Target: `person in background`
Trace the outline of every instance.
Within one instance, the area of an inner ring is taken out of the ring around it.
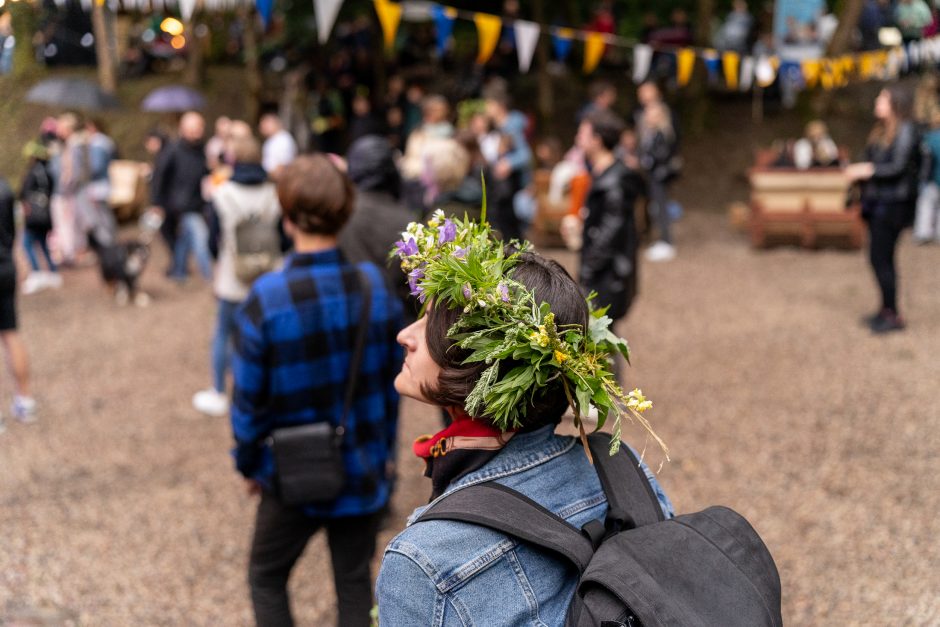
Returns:
[[[19,195],[24,215],[23,246],[32,270],[23,283],[22,289],[24,294],[32,294],[48,287],[57,288],[62,287],[62,278],[50,253],[48,238],[52,228],[51,200],[54,189],[52,176],[49,170],[49,152],[47,147],[39,141],[31,141],[25,146],[23,155],[29,159],[26,175],[22,182]],[[47,270],[42,272],[36,253],[37,246],[45,261]]]
[[[339,247],[346,259],[353,263],[369,261],[382,268],[387,284],[398,296],[403,305],[405,319],[410,324],[416,317],[415,299],[410,296],[408,287],[400,278],[399,266],[389,261],[388,252],[415,215],[399,202],[401,187],[401,178],[394,160],[394,152],[389,140],[377,135],[367,135],[354,142],[347,155],[348,175],[356,187],[355,204],[351,217],[339,234]]]
[[[451,112],[449,103],[445,97],[440,95],[431,95],[426,97],[422,103],[422,125],[409,134],[405,150],[400,163],[403,181],[403,202],[411,209],[421,214],[428,208],[425,202],[426,187],[421,180],[426,167],[427,160],[438,147],[438,142],[453,137],[454,127],[450,120]]]
[[[373,111],[373,107],[368,88],[360,85],[356,90],[351,105],[351,115],[349,123],[349,142],[353,143],[360,138],[369,135],[384,135],[387,127],[386,123]]]
[[[224,416],[229,410],[226,377],[231,359],[231,346],[235,312],[248,295],[250,287],[240,279],[236,270],[236,230],[239,224],[247,220],[255,220],[268,226],[273,231],[277,231],[281,212],[274,184],[268,181],[267,174],[261,166],[261,151],[257,141],[251,135],[234,137],[223,150],[234,157],[233,174],[229,180],[219,186],[213,193],[209,245],[217,258],[213,286],[218,305],[215,331],[211,346],[212,387],[197,392],[192,399],[193,407],[201,413],[212,416]]]
[[[669,213],[668,185],[678,175],[676,138],[667,108],[662,103],[652,102],[645,107],[640,128],[639,139],[640,163],[647,176],[648,193],[650,202],[650,213],[654,220],[658,231],[658,240],[645,252],[645,258],[649,261],[656,262],[673,260],[676,255],[671,226],[672,219]]]
[[[284,127],[280,119],[276,113],[268,113],[263,115],[259,123],[259,132],[265,139],[262,150],[262,165],[270,178],[276,181],[281,168],[292,162],[298,154],[297,144],[293,137]]]
[[[380,511],[387,505],[395,458],[399,399],[393,383],[403,358],[394,337],[402,325],[401,303],[387,288],[381,271],[372,263],[349,264],[337,247],[337,235],[349,218],[354,202],[352,183],[323,155],[301,156],[285,168],[276,184],[286,230],[295,245],[282,270],[264,275],[253,284],[245,304],[236,312],[235,352],[233,361],[234,391],[231,417],[236,444],[234,455],[238,471],[246,478],[249,494],[261,494],[249,562],[249,580],[256,624],[263,627],[293,625],[287,587],[290,572],[312,536],[322,529],[326,529],[338,602],[338,624],[344,627],[369,627],[372,604],[370,562],[374,553]],[[328,422],[338,426],[343,399],[349,380],[350,365],[366,289],[371,293],[367,338],[357,376],[366,384],[356,386],[342,444],[346,473],[344,490],[335,500],[303,506],[285,506],[273,490],[273,459],[266,439],[279,427]]]
[[[214,127],[214,134],[206,143],[205,150],[207,165],[210,170],[214,171],[222,165],[226,164],[225,155],[225,149],[232,120],[226,116],[221,116],[216,119]]]
[[[914,125],[909,119],[911,103],[911,95],[898,84],[884,88],[875,100],[874,113],[877,121],[870,135],[865,152],[865,161],[847,166],[844,173],[850,181],[862,181],[862,214],[868,223],[870,234],[870,262],[881,293],[881,305],[877,313],[864,319],[875,334],[903,330],[906,324],[898,309],[895,255],[898,238],[905,227],[909,225],[916,201],[919,170],[916,166],[919,149]]]
[[[587,117],[579,126],[576,142],[585,155],[591,167],[592,182],[585,204],[586,213],[583,223],[579,282],[585,294],[597,292],[596,307],[609,307],[608,314],[615,321],[626,316],[637,292],[638,284],[637,254],[638,244],[634,207],[640,188],[636,175],[614,153],[624,129],[624,123],[612,112],[598,112]]]
[[[86,189],[90,174],[90,166],[88,157],[87,138],[80,119],[75,113],[67,112],[57,118],[56,131],[61,144],[58,153],[53,156],[50,166],[54,181],[54,195],[52,201],[53,234],[60,261],[63,265],[72,265],[76,262],[78,255],[86,249],[84,210],[82,205],[86,199]]]
[[[501,153],[490,171],[492,205],[493,209],[492,222],[506,241],[522,238],[522,225],[515,213],[514,204],[514,195],[526,186],[531,178],[532,156],[525,134],[527,120],[524,114],[511,108],[512,102],[506,81],[498,78],[491,80],[484,89],[485,110],[496,131],[507,137],[512,146],[511,150]]]
[[[612,111],[617,99],[617,91],[614,85],[606,81],[596,81],[589,87],[589,102],[582,107],[577,116],[577,121],[579,124],[589,115],[597,111]]]
[[[828,128],[822,120],[814,120],[806,124],[804,136],[793,145],[793,159],[795,167],[799,169],[804,169],[820,167],[834,167],[839,165],[839,151],[838,147],[829,134]]]
[[[212,269],[208,243],[208,227],[203,213],[206,202],[203,197],[203,179],[209,174],[202,139],[205,129],[205,123],[201,114],[190,111],[182,116],[179,125],[179,138],[171,144],[159,155],[152,180],[152,204],[169,220],[177,224],[173,254],[173,265],[169,277],[177,281],[185,281],[188,277],[188,261],[190,254],[194,256],[201,275],[208,281],[212,279]]]
[[[715,47],[720,51],[730,51],[745,55],[750,48],[753,37],[754,27],[754,20],[749,10],[747,0],[733,0],[732,9],[727,15],[716,36]]]
[[[898,0],[894,14],[894,20],[901,33],[903,42],[906,43],[921,39],[923,35],[923,30],[931,24],[933,17],[930,8],[924,0]]]
[[[940,242],[940,106],[935,106],[931,113],[930,120],[930,129],[923,138],[923,148],[929,161],[929,176],[918,197],[913,233],[914,242],[921,245],[933,242]]]
[[[116,237],[117,224],[109,203],[111,187],[110,180],[110,164],[117,156],[117,147],[112,138],[107,135],[101,122],[90,118],[86,123],[85,129],[87,135],[89,163],[89,182],[85,189],[87,196],[84,206],[87,212],[84,226],[88,239],[95,244],[113,244]]]
[[[880,30],[893,24],[891,0],[865,0],[859,20],[858,26],[861,38],[860,47],[862,51],[876,50],[882,47],[879,37]]]
[[[7,182],[0,176],[0,340],[3,344],[14,385],[14,396],[12,406],[12,414],[20,423],[31,423],[36,421],[36,401],[31,397],[28,354],[17,330],[16,301],[16,268],[14,256],[15,233],[14,195]],[[5,426],[0,416],[0,433],[5,432]]]

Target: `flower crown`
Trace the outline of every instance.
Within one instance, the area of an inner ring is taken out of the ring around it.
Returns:
[[[484,197],[481,221],[445,217],[441,210],[436,210],[427,224],[410,223],[390,255],[399,258],[412,293],[426,307],[429,300],[462,310],[462,314],[448,331],[448,337],[470,353],[463,363],[483,363],[487,365],[465,401],[465,409],[470,416],[486,417],[502,431],[519,427],[530,399],[541,389],[560,380],[575,415],[575,422],[583,439],[585,435],[582,419],[594,406],[599,430],[611,414],[614,420],[611,455],[620,447],[622,416],[637,420],[662,448],[668,458],[668,450],[642,414],[653,406],[637,388],[628,393],[619,386],[611,368],[611,359],[617,351],[629,362],[628,342],[610,332],[612,321],[606,314],[606,308],[596,310],[589,295],[589,324],[586,335],[581,325],[558,325],[548,303],[537,303],[531,290],[511,277],[520,254],[531,249],[529,242],[511,242],[515,252],[510,252],[493,235],[486,218],[486,202]],[[504,360],[514,365],[507,371],[502,367]]]

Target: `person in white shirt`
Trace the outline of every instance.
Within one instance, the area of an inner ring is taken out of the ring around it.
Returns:
[[[265,139],[262,151],[262,165],[270,178],[275,180],[281,168],[292,162],[299,152],[296,142],[290,133],[285,129],[279,117],[274,112],[263,115],[259,124],[259,131]]]

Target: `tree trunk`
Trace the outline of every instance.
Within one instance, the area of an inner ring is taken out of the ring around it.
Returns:
[[[93,2],[92,17],[97,63],[97,71],[99,84],[102,90],[110,94],[115,94],[117,87],[117,67],[115,21],[115,16],[108,2]]]
[[[185,25],[185,34],[187,45],[187,62],[183,76],[183,82],[192,87],[199,87],[204,80],[205,64],[204,43],[203,38],[197,36],[198,25],[190,22]]]
[[[548,33],[543,33],[540,37],[536,50],[537,79],[538,95],[537,99],[540,121],[543,128],[548,128],[554,113],[554,93],[552,79],[548,67],[550,61],[549,52],[549,40]],[[542,24],[546,24],[544,5],[544,0],[533,0],[533,17],[536,22]]]
[[[715,4],[715,0],[698,0],[697,7],[695,33],[694,33],[697,45],[705,47],[711,47],[712,23],[714,18]]]
[[[857,27],[864,5],[864,0],[844,0],[837,28],[829,44],[827,51],[827,56],[834,56],[843,54],[850,50],[853,36]]]
[[[833,35],[826,52],[827,56],[839,56],[849,51],[852,44],[852,39],[858,24],[864,5],[865,0],[844,0],[840,14],[837,29]],[[811,107],[817,116],[823,116],[829,111],[833,101],[834,90],[821,90],[812,101]]]
[[[243,51],[245,67],[245,74],[247,91],[246,112],[246,118],[253,124],[258,120],[260,109],[260,101],[262,85],[262,79],[260,69],[257,24],[257,15],[253,7],[239,13],[244,21],[243,36]]]
[[[706,73],[701,71],[701,65],[696,58],[696,66],[689,84],[686,89],[686,98],[689,105],[685,118],[690,136],[702,133],[705,129],[710,110],[711,101],[707,93],[707,80]],[[696,24],[694,36],[696,44],[707,48],[711,48],[711,26],[714,15],[715,5],[715,0],[697,0]]]
[[[36,76],[43,71],[44,66],[37,62],[33,44],[33,38],[38,29],[39,16],[37,11],[39,6],[33,2],[20,1],[16,2],[7,2],[6,6],[11,15],[11,21],[15,44],[13,59],[12,73],[14,77]]]

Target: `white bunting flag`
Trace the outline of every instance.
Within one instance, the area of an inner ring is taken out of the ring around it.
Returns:
[[[314,0],[314,10],[317,25],[319,44],[325,44],[328,40],[342,4],[342,0]]]
[[[652,48],[648,45],[644,44],[638,44],[634,47],[633,54],[633,71],[632,76],[634,83],[638,84],[643,82],[648,76],[652,58],[653,52]]]
[[[184,22],[190,22],[194,13],[196,6],[196,0],[179,0],[179,7],[181,16]]]
[[[515,36],[516,48],[520,72],[525,73],[529,70],[537,45],[540,33],[540,26],[533,22],[521,20],[516,20],[513,25]]]
[[[741,65],[739,87],[740,91],[749,91],[753,84],[755,69],[755,62],[753,57],[747,56],[742,59]]]

